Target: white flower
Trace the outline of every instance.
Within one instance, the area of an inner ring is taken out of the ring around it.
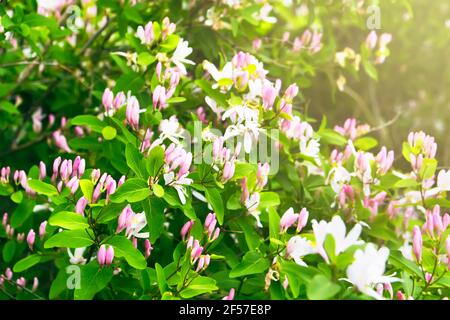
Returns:
[[[444,191],[450,191],[450,170],[446,171],[445,170],[441,170],[438,175],[437,180],[437,186],[439,190]]]
[[[260,195],[257,191],[248,197],[244,204],[249,214],[253,216],[257,221],[257,226],[261,228],[263,227],[260,221],[259,217],[261,213],[258,209],[260,202]]]
[[[277,22],[277,19],[274,17],[269,16],[269,15],[272,10],[272,6],[267,3],[266,3],[260,10],[257,14],[255,12],[254,17],[254,18],[260,21],[264,21],[272,24]]]
[[[330,234],[334,238],[335,244],[335,254],[336,256],[343,252],[352,245],[364,243],[362,242],[364,241],[358,240],[362,230],[362,226],[360,224],[356,224],[350,232],[346,235],[346,228],[345,224],[340,216],[334,216],[331,221],[327,223],[327,222],[323,220],[319,222],[312,220],[312,226],[316,241],[317,251],[326,261],[328,264],[329,260],[328,257],[323,246],[327,235]]]
[[[413,248],[411,244],[410,245],[408,241],[405,241],[402,247],[399,248],[404,258],[410,260],[410,261],[414,261],[413,252]]]
[[[38,0],[37,3],[39,8],[42,8],[49,11],[55,11],[62,7],[65,4],[66,0]]]
[[[222,107],[217,105],[217,102],[208,96],[206,96],[205,99],[205,101],[215,114],[219,117],[220,117],[223,111],[225,111],[226,110]]]
[[[305,256],[309,254],[317,253],[310,241],[298,235],[292,237],[288,242],[287,246],[286,253],[289,257],[293,258],[295,262],[299,265],[307,267],[307,264],[301,259]]]
[[[162,120],[159,126],[160,136],[157,140],[163,141],[166,139],[168,139],[176,144],[180,143],[179,139],[184,137],[183,136],[182,134],[184,130],[183,129],[180,125],[175,115],[174,115],[167,119]]]
[[[259,114],[258,110],[255,110],[244,105],[237,105],[225,111],[222,117],[222,120],[226,120],[228,118],[234,123],[238,123],[249,122],[253,123],[258,122]]]
[[[231,62],[226,63],[221,71],[218,70],[215,65],[210,62],[206,60],[203,63],[203,67],[212,77],[216,82],[212,87],[215,89],[219,87],[220,86],[223,89],[227,91],[230,89],[233,83],[233,66]],[[219,86],[219,81],[221,83]]]
[[[193,181],[192,179],[188,178],[187,177],[188,173],[182,176],[177,178],[176,179],[175,174],[173,171],[168,173],[164,174],[165,185],[168,185],[174,187],[178,194],[180,200],[183,205],[187,202],[186,201],[187,192],[184,186],[186,185],[190,185]]]
[[[139,232],[147,225],[146,216],[144,212],[140,213],[136,213],[132,212],[131,213],[129,217],[126,222],[126,236],[127,236],[129,240],[131,237],[142,238],[148,238],[149,236],[149,232],[145,232],[141,233]]]
[[[373,289],[377,284],[382,283],[382,284],[400,281],[400,279],[390,276],[384,276],[385,268],[389,253],[389,248],[383,247],[377,250],[374,245],[370,243],[366,247],[364,251],[360,249],[356,251],[354,256],[355,260],[347,269],[347,275],[348,279],[345,279],[353,284],[361,292],[376,299],[382,299],[384,298]]]
[[[87,261],[87,259],[83,257],[84,251],[85,253],[86,248],[77,248],[75,249],[73,255],[69,248],[67,248],[67,251],[70,258],[70,260],[69,260],[71,264],[80,264],[84,265]]]
[[[348,182],[350,181],[351,177],[350,173],[342,166],[340,165],[332,168],[329,173],[327,180],[330,185],[335,193],[338,194],[341,190],[343,185]]]
[[[250,153],[253,145],[257,143],[259,135],[259,128],[257,123],[251,123],[232,125],[228,126],[224,134],[224,139],[227,140],[234,137],[239,136],[243,136],[243,141],[244,149],[246,153]]]
[[[189,64],[193,65],[196,64],[192,61],[185,58],[192,53],[193,49],[188,46],[188,42],[183,40],[184,39],[180,38],[177,47],[174,52],[172,56],[171,60],[180,70],[182,74],[186,74],[187,72],[185,67],[184,64]]]
[[[314,158],[318,158],[320,151],[320,145],[319,140],[315,139],[309,139],[309,140],[303,137],[302,136],[299,143],[300,153],[307,156]]]

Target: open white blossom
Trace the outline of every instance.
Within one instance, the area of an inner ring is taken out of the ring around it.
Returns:
[[[184,64],[188,64],[195,65],[195,63],[191,60],[185,58],[190,55],[192,53],[193,49],[188,46],[188,42],[183,40],[184,39],[180,38],[177,47],[174,52],[172,56],[171,60],[180,70],[183,75],[187,74],[186,68],[185,68]]]
[[[364,250],[357,250],[354,256],[355,260],[347,269],[347,279],[345,279],[354,285],[358,290],[367,295],[379,300],[384,298],[373,289],[377,284],[381,284],[401,281],[401,280],[392,276],[385,276],[384,274],[387,260],[389,256],[389,248],[383,247],[377,250],[374,244],[369,243]]]
[[[188,185],[192,184],[193,180],[189,178],[187,178],[188,173],[180,177],[176,177],[174,172],[172,170],[171,172],[164,174],[165,185],[169,186],[174,187],[178,194],[180,200],[183,205],[186,203],[186,199],[187,193],[185,186]]]
[[[361,223],[356,224],[350,232],[346,236],[346,226],[344,222],[340,216],[334,216],[330,223],[323,220],[319,222],[312,220],[312,226],[316,241],[317,251],[328,263],[329,260],[324,248],[324,243],[327,235],[330,234],[334,238],[335,244],[335,254],[336,256],[343,252],[351,246],[354,245],[363,243],[363,241],[358,239],[361,233],[362,229]]]
[[[312,245],[311,241],[308,240],[298,235],[294,236],[288,241],[286,251],[287,256],[293,258],[295,262],[299,265],[307,267],[307,264],[301,259],[307,255],[317,253],[315,249]]]
[[[87,261],[87,259],[83,257],[84,251],[85,253],[86,248],[82,247],[84,248],[76,248],[74,251],[74,253],[71,252],[71,249],[67,248],[67,250],[70,260],[69,260],[71,264],[79,264],[84,265]]]

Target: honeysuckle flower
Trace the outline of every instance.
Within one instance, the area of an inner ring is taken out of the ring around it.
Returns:
[[[176,116],[174,115],[168,119],[164,119],[161,121],[159,127],[160,135],[161,136],[157,139],[162,142],[166,139],[168,139],[172,142],[176,144],[180,143],[179,139],[180,139],[184,138],[182,134],[184,130],[183,129],[180,125]]]
[[[348,249],[350,246],[360,244],[364,242],[358,239],[362,231],[362,227],[359,223],[354,226],[350,232],[346,236],[346,226],[341,217],[339,216],[334,216],[330,223],[323,220],[319,222],[312,220],[312,226],[316,242],[317,252],[324,258],[327,263],[329,263],[329,259],[327,254],[324,248],[324,244],[327,234],[331,235],[334,239],[335,245],[335,254],[336,256]]]
[[[185,68],[184,64],[188,64],[195,65],[195,63],[191,60],[186,59],[186,57],[190,55],[192,53],[193,49],[188,46],[188,42],[180,38],[176,48],[172,55],[171,61],[178,67],[180,71],[183,75],[187,74],[186,68]]]
[[[43,240],[45,236],[47,223],[48,223],[47,221],[43,221],[40,225],[39,230],[39,236],[41,240]]]
[[[418,132],[413,132],[409,133],[408,138],[408,143],[410,147],[419,151],[424,157],[429,158],[434,158],[436,154],[437,150],[437,144],[435,141],[434,137],[430,136],[426,134],[422,131]]]
[[[184,224],[182,228],[180,233],[183,241],[184,241],[187,235],[188,235],[194,224],[194,220],[190,220]]]
[[[256,183],[257,188],[262,189],[266,185],[268,181],[268,177],[270,170],[270,165],[267,163],[261,164],[263,163],[258,163],[258,166],[256,178],[257,182]]]
[[[126,230],[125,234],[129,240],[131,237],[142,238],[148,238],[149,236],[149,232],[140,232],[147,224],[146,216],[144,212],[138,213],[134,213],[132,210],[131,213],[128,217],[127,221],[126,222]]]
[[[106,245],[102,244],[104,245],[101,245],[97,254],[97,256],[98,262],[100,266],[107,266],[111,264],[113,260],[114,256],[114,248],[111,246],[106,247]]]
[[[43,120],[45,116],[42,113],[42,108],[40,107],[36,109],[36,111],[32,114],[31,119],[32,117],[32,127],[34,132],[36,133],[40,133],[42,130],[42,120]]]
[[[301,259],[307,255],[317,253],[315,249],[312,245],[311,241],[308,240],[298,235],[294,236],[288,241],[286,249],[286,256],[293,258],[295,262],[299,265],[306,267],[308,265]]]
[[[379,300],[384,298],[373,289],[377,284],[382,283],[382,284],[396,282],[401,280],[392,276],[385,276],[384,274],[387,260],[389,256],[389,248],[383,247],[378,250],[376,248],[373,244],[369,243],[364,250],[358,249],[354,255],[354,261],[347,269],[347,279],[345,279],[354,285],[358,290],[367,295]]]
[[[138,130],[139,126],[139,120],[140,106],[138,101],[136,97],[134,96],[129,96],[127,101],[126,114],[126,118],[128,123],[133,129]]]
[[[247,212],[255,218],[257,222],[257,226],[261,228],[263,227],[260,221],[260,217],[259,217],[261,213],[259,209],[258,209],[260,202],[260,195],[258,192],[254,192],[246,199],[244,204],[247,210]]]
[[[29,246],[30,250],[33,250],[33,246],[35,242],[35,237],[36,235],[33,229],[30,229],[27,235],[27,240],[28,248]]]
[[[234,298],[235,293],[235,289],[233,288],[231,288],[228,295],[223,298],[222,300],[233,300]]]
[[[102,98],[102,103],[105,109],[105,115],[110,116],[114,115],[113,114],[114,109],[113,106],[114,95],[112,91],[108,88],[107,87],[104,91]]]
[[[70,260],[69,260],[71,264],[79,264],[84,265],[87,261],[88,260],[83,257],[84,251],[85,253],[86,248],[76,248],[73,254],[69,248],[67,248],[67,250]]]
[[[232,87],[233,81],[233,66],[231,62],[227,62],[224,66],[220,72],[215,66],[215,65],[206,60],[202,64],[204,69],[209,73],[216,82],[212,87],[215,89],[220,88],[223,90],[228,91]]]
[[[139,25],[136,32],[136,36],[141,40],[141,44],[149,45],[152,44],[155,39],[155,37],[153,28],[153,24],[150,20],[144,27]]]
[[[285,212],[280,220],[280,232],[286,232],[288,228],[292,226],[296,223],[297,223],[297,232],[300,232],[304,226],[306,226],[309,214],[305,207],[303,208],[300,213],[294,213],[294,209],[291,207]]]
[[[342,166],[338,165],[339,166],[335,166],[331,169],[327,178],[327,183],[329,183],[331,187],[336,194],[339,194],[341,191],[343,186],[349,182],[350,182],[351,176],[349,172]]]
[[[306,156],[308,156],[314,158],[318,160],[319,155],[320,151],[320,144],[318,139],[311,139],[301,138],[299,143],[300,153]]]
[[[153,246],[152,248],[151,243],[149,239],[145,239],[144,243],[145,251],[145,258],[146,258],[150,257],[151,253],[152,249],[153,251]]]
[[[193,180],[189,178],[187,178],[188,173],[185,174],[181,176],[175,176],[175,174],[172,170],[172,172],[166,173],[163,176],[165,181],[165,185],[169,186],[174,187],[178,194],[180,200],[183,205],[186,204],[186,200],[187,192],[185,186],[192,184]]]
[[[406,259],[411,260],[409,261],[414,261],[413,252],[413,246],[410,244],[408,240],[405,240],[403,244],[399,249],[402,254],[402,256]]]
[[[158,85],[155,89],[153,93],[152,99],[153,103],[153,108],[156,109],[163,109],[167,106],[166,90],[164,86]]]
[[[55,144],[58,148],[65,152],[69,153],[73,152],[72,151],[69,146],[66,138],[59,130],[52,132],[52,137]]]
[[[271,11],[272,11],[272,7],[270,4],[266,3],[265,3],[258,12],[253,14],[253,16],[256,20],[261,21],[267,22],[272,24],[277,22],[277,20],[275,17],[269,16]]]
[[[218,106],[216,101],[214,100],[208,96],[206,96],[205,99],[205,101],[207,104],[217,116],[217,119],[221,119],[222,118],[222,114],[225,110],[225,108]]]
[[[420,228],[417,226],[415,226],[413,230],[413,252],[415,256],[418,263],[420,263],[422,259],[422,234]]]
[[[441,191],[450,191],[450,170],[446,171],[444,170],[440,170],[437,179],[437,188]]]

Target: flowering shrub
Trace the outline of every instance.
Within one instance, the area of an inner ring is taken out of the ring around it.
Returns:
[[[1,298],[105,299],[443,299],[450,293],[450,217],[446,210],[450,205],[445,193],[450,190],[450,172],[438,169],[436,140],[423,132],[411,132],[405,139],[402,150],[389,150],[370,135],[375,129],[350,117],[342,125],[330,126],[325,116],[320,123],[308,116],[303,90],[320,70],[331,70],[338,75],[332,82],[338,90],[344,90],[347,77],[357,77],[361,66],[370,77],[377,78],[376,66],[388,59],[391,36],[387,33],[367,32],[361,39],[360,49],[337,49],[331,37],[334,27],[323,22],[338,8],[310,4],[300,7],[294,35],[273,28],[275,23],[288,23],[291,18],[285,3],[276,1],[222,1],[215,6],[207,1],[81,1],[10,1],[7,7],[0,7],[1,22],[0,95],[1,152],[0,207],[4,212],[0,232],[0,294]],[[367,6],[345,1],[339,5],[346,17],[365,17]],[[294,68],[292,77],[283,77],[283,69],[277,66],[278,58]],[[311,23],[311,11],[322,13]],[[196,23],[202,25],[193,32],[189,30]]]

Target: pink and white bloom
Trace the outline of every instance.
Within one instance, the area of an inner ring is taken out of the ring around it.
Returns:
[[[302,259],[304,256],[317,253],[316,249],[315,249],[310,241],[298,235],[291,237],[287,244],[286,251],[286,256],[293,258],[295,262],[299,265],[306,267],[307,265]]]
[[[188,64],[195,65],[195,63],[191,60],[185,58],[190,55],[192,53],[193,49],[189,47],[189,43],[181,38],[180,38],[177,46],[175,50],[172,55],[171,61],[179,68],[181,73],[184,75],[188,74],[184,65],[184,64]]]

